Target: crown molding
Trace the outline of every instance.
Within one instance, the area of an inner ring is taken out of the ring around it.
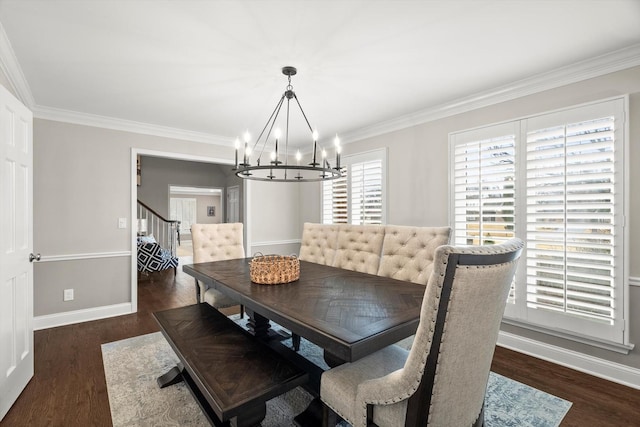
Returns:
[[[458,99],[453,101],[359,129],[341,134],[342,143],[346,144],[414,126],[525,96],[640,65],[640,43],[629,47],[540,74],[489,90]],[[223,145],[233,147],[233,138],[163,126],[37,105],[3,27],[0,22],[0,68],[4,73],[21,101],[33,111],[36,118],[65,122],[197,142]]]
[[[25,104],[29,109],[33,109],[35,102],[31,90],[19,64],[7,35],[1,23],[0,24],[0,68],[7,78],[12,89],[23,104]]]
[[[353,142],[404,129],[432,121],[455,115],[559,87],[640,65],[640,43],[632,46],[593,58],[524,79],[486,91],[481,92],[430,108],[425,109],[403,116],[350,132],[342,133],[341,138],[343,144]]]
[[[152,124],[116,118],[49,107],[37,106],[33,110],[35,118],[63,122],[109,129],[156,136],[210,144],[214,144],[232,147],[234,146],[234,139],[202,132],[198,132]]]

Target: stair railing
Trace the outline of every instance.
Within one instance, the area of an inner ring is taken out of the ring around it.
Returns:
[[[180,243],[180,221],[167,219],[163,217],[151,208],[139,200],[137,200],[137,220],[143,219],[146,220],[146,234],[152,234],[157,242],[164,248],[170,250],[172,256],[176,256],[177,247]],[[137,233],[140,234],[140,229]]]

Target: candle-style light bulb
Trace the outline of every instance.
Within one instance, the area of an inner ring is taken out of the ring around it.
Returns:
[[[275,142],[275,153],[272,157],[272,161],[275,162],[276,166],[279,162],[278,161],[278,141],[281,135],[281,132],[279,128],[276,128],[274,132]]]
[[[243,166],[248,166],[248,156],[250,155],[251,151],[251,150],[248,144],[250,140],[250,135],[248,131],[246,131],[243,136],[244,141],[245,145],[244,150],[244,157]]]
[[[234,143],[235,151],[235,169],[239,168],[238,167],[238,154],[240,147],[240,143],[239,138],[236,138]]]
[[[334,139],[334,145],[337,147],[341,146],[340,145],[340,140],[338,136],[336,135]]]
[[[315,130],[312,132],[313,142],[314,140],[313,151],[313,155],[312,166],[317,166],[316,158],[317,150],[317,144],[318,134],[317,130]]]
[[[322,152],[321,154],[323,159],[325,159],[327,155],[327,153],[325,149],[323,147]]]
[[[298,165],[299,165],[302,158],[302,154],[301,154],[300,150],[297,150],[296,155],[296,160]]]
[[[274,151],[272,151],[270,156],[273,163],[274,161],[275,163],[276,157],[276,152]]]

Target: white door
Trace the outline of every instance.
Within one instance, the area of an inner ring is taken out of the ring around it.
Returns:
[[[227,222],[230,223],[239,222],[239,186],[227,187]]]
[[[29,258],[32,251],[33,242],[32,175],[32,113],[0,84],[0,420],[4,417],[33,375],[34,371],[33,342],[33,268]]]

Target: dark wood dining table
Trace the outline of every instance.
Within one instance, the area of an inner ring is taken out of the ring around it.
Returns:
[[[315,398],[304,411],[293,418],[297,426],[320,426],[322,418],[322,407],[319,397],[322,369],[274,339],[270,322],[274,322],[324,349],[324,358],[329,366],[354,361],[414,334],[418,326],[421,306],[425,289],[423,285],[304,261],[300,261],[300,280],[285,284],[269,285],[253,283],[250,276],[250,258],[184,265],[184,272],[231,297],[244,307],[249,318],[248,325],[250,332],[289,359],[299,364],[309,375],[309,380],[305,387]]]
[[[420,309],[425,289],[423,285],[304,261],[300,261],[300,279],[287,284],[269,285],[252,283],[250,277],[250,258],[184,265],[183,271],[208,285],[228,295],[246,308],[250,316],[249,325],[251,331],[258,336],[267,336],[272,321],[316,344],[338,361],[354,361],[394,343],[415,333],[419,322]]]

